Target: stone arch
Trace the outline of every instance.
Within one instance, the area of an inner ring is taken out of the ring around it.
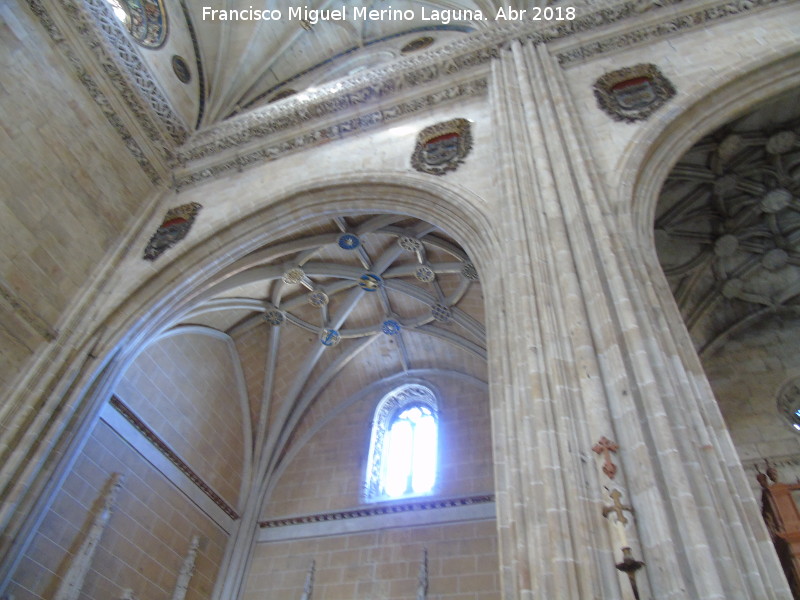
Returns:
[[[654,222],[661,189],[674,166],[701,138],[748,114],[759,105],[800,86],[800,54],[796,43],[789,47],[779,48],[775,54],[753,58],[735,72],[728,70],[710,81],[708,87],[697,90],[679,102],[678,109],[643,128],[629,146],[620,174],[618,204],[614,208],[614,224],[622,240],[620,244],[628,245],[631,276],[640,282],[645,300],[650,306],[644,311],[656,330],[669,333],[672,348],[690,375],[689,384],[696,389],[704,412],[703,426],[719,431],[720,440],[730,448],[725,467],[736,491],[753,486],[755,480],[741,468],[741,461],[748,459],[747,450],[736,437],[736,423],[727,411],[726,396],[720,385],[719,369],[715,374],[710,349],[717,351],[725,340],[716,340],[698,352],[657,256],[654,234]],[[740,332],[756,324],[769,314],[770,309],[743,321],[736,329]],[[750,531],[749,535],[758,539],[763,533]]]
[[[66,394],[56,400],[57,419],[38,419],[25,435],[25,447],[17,451],[23,454],[28,449],[61,457],[46,469],[23,473],[15,485],[23,494],[23,500],[8,517],[18,523],[16,539],[25,540],[38,524],[38,515],[43,514],[72,464],[71,457],[79,452],[100,408],[109,396],[120,376],[143,347],[162,332],[173,311],[213,284],[215,275],[249,252],[259,247],[271,235],[280,234],[321,215],[391,213],[420,218],[443,228],[460,241],[473,258],[479,271],[487,271],[491,266],[492,252],[500,245],[491,232],[490,221],[481,198],[466,190],[421,176],[391,173],[374,174],[309,180],[296,187],[267,194],[258,208],[194,244],[175,260],[143,282],[134,293],[112,308],[95,330],[84,332],[82,342],[69,363],[51,371],[55,385],[66,372],[75,373]],[[6,551],[12,555],[20,552],[20,546],[12,545]],[[140,260],[137,255],[126,260]]]
[[[620,189],[620,194],[612,199],[615,228],[625,234],[620,242],[630,248],[632,276],[647,283],[646,293],[651,299],[652,305],[660,307],[659,315],[652,317],[660,329],[670,329],[678,344],[676,350],[693,373],[704,373],[699,358],[695,351],[656,254],[653,225],[659,193],[668,174],[677,160],[703,136],[742,115],[755,105],[800,85],[800,51],[795,43],[765,56],[753,57],[741,70],[724,72],[704,87],[682,100],[676,98],[676,109],[653,121],[633,138],[621,163],[618,180],[611,186]]]
[[[745,65],[737,64],[737,70],[725,72],[682,100],[676,99],[677,107],[646,127],[631,141],[627,154],[620,163],[618,186],[622,191],[615,213],[619,219],[628,218],[642,249],[647,248],[654,252],[652,226],[659,192],[677,157],[682,156],[701,137],[743,114],[755,105],[800,84],[800,51],[796,44],[789,48],[785,48],[777,60],[775,53],[752,59]]]

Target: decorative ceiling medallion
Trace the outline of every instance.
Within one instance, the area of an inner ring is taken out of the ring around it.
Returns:
[[[443,323],[450,323],[452,320],[452,312],[451,308],[443,304],[436,304],[432,306],[431,311],[433,318],[437,321]]]
[[[476,281],[479,279],[477,270],[473,263],[465,263],[461,270],[462,276],[467,279],[472,281]]]
[[[388,319],[382,323],[382,332],[388,335],[395,335],[399,333],[401,329],[400,323],[395,320]]]
[[[462,163],[472,147],[472,140],[470,122],[462,117],[452,120],[435,124],[424,129],[419,133],[416,146],[411,158],[412,167],[421,172],[436,175],[443,175],[447,172],[454,170]]]
[[[373,292],[380,288],[382,284],[382,279],[378,276],[374,274],[370,273],[366,273],[361,276],[359,281],[359,285],[364,291]]]
[[[264,320],[269,324],[273,326],[281,326],[285,319],[285,316],[283,312],[277,309],[273,309],[267,310],[264,314]]]
[[[304,271],[298,267],[287,270],[282,277],[283,284],[291,285],[301,283],[305,277]]]
[[[676,94],[674,87],[653,64],[640,64],[604,74],[595,82],[594,91],[599,107],[615,120],[631,122],[646,119]]]
[[[345,233],[340,235],[338,239],[338,246],[343,249],[350,250],[357,249],[361,244],[359,237],[353,234],[349,233]]]
[[[798,144],[798,135],[794,132],[790,130],[781,131],[771,136],[768,140],[765,148],[768,153],[774,155],[786,153],[795,148]]]
[[[334,329],[326,328],[321,331],[320,336],[320,341],[324,346],[331,347],[337,345],[341,341],[341,337],[338,331]]]
[[[414,275],[416,279],[422,282],[427,283],[433,282],[435,279],[435,274],[433,270],[429,267],[425,265],[420,265],[415,271]]]
[[[800,377],[795,377],[784,384],[781,388],[778,394],[777,404],[778,410],[782,417],[789,422],[796,431],[800,431]]]
[[[185,59],[178,55],[173,55],[171,62],[173,70],[176,76],[182,83],[187,84],[191,81],[191,72]]]
[[[164,252],[187,235],[202,205],[192,202],[168,210],[162,223],[151,238],[144,252],[143,258],[147,260],[155,260]]]
[[[434,38],[430,36],[422,36],[424,37],[417,38],[411,41],[405,45],[401,48],[401,53],[405,54],[418,51],[426,48],[430,46],[434,43]]]
[[[325,292],[317,290],[309,294],[308,299],[309,304],[316,307],[322,307],[328,304],[329,300],[328,296]]]
[[[418,239],[407,236],[402,236],[398,238],[398,245],[403,249],[410,252],[417,252],[422,251],[423,247],[422,243]]]

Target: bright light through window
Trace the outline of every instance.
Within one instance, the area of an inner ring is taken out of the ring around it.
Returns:
[[[111,7],[115,15],[121,22],[126,23],[128,18],[126,11],[123,8],[118,0],[106,0]]]
[[[365,486],[365,500],[376,500],[426,494],[432,492],[436,483],[438,444],[438,417],[437,400],[434,394],[427,386],[416,384],[407,384],[387,394],[377,405],[373,423]]]
[[[391,424],[386,441],[386,460],[385,491],[391,498],[413,493],[420,494],[430,492],[435,482],[435,471],[437,448],[437,430],[435,420],[428,407],[416,406],[403,410]]]

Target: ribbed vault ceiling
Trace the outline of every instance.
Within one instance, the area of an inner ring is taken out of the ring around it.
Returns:
[[[393,215],[325,218],[286,235],[241,258],[213,278],[215,283],[197,295],[172,318],[169,329],[209,327],[229,335],[238,349],[249,385],[254,448],[275,460],[277,449],[286,447],[320,392],[337,385],[337,377],[344,373],[363,387],[379,380],[433,369],[459,374],[482,381],[486,381],[486,350],[481,287],[476,270],[463,250],[449,235],[424,221]],[[353,389],[351,380],[340,388]]]
[[[285,0],[222,0],[204,3],[185,0],[156,0],[164,6],[165,35],[142,51],[145,59],[170,82],[165,91],[174,107],[186,106],[179,100],[188,88],[175,87],[170,65],[172,51],[160,39],[191,39],[192,56],[188,55],[189,45],[182,46],[187,70],[200,80],[200,86],[193,82],[192,87],[199,95],[200,115],[199,128],[217,123],[236,114],[417,53],[439,48],[473,32],[489,27],[494,21],[500,9],[524,9],[551,4],[548,0],[342,0],[313,0],[306,2],[289,2]],[[144,14],[142,0],[106,0],[110,10],[130,27],[135,27],[125,14]],[[183,114],[185,122],[194,122],[193,114]]]
[[[794,90],[759,107],[747,115],[704,137],[678,162],[668,177],[659,200],[655,225],[655,239],[660,260],[697,347],[703,349],[768,313],[796,314],[800,306],[800,90]]]
[[[427,35],[434,38],[434,44],[440,45],[464,34],[487,26],[488,22],[469,18],[473,13],[455,11],[480,11],[488,19],[493,19],[499,6],[528,6],[536,3],[517,0],[398,0],[391,2],[380,0],[320,0],[304,3],[290,3],[283,0],[267,0],[259,3],[248,0],[225,0],[214,4],[214,8],[226,10],[246,10],[250,8],[281,11],[281,19],[222,23],[202,18],[202,5],[191,3],[190,10],[209,84],[206,123],[213,123],[239,111],[267,101],[283,89],[301,90],[400,58],[404,46],[413,39]],[[347,11],[345,20],[320,20],[313,25],[312,20],[289,19],[289,6],[307,7],[321,11]],[[386,12],[381,19],[353,19],[355,7],[376,10],[411,11],[415,18],[396,19]],[[429,19],[436,11],[452,11],[450,22]]]

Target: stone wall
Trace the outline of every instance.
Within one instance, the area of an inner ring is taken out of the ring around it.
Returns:
[[[800,318],[786,314],[764,318],[730,338],[718,351],[703,357],[704,366],[737,450],[743,462],[750,464],[757,463],[763,468],[765,458],[780,462],[787,457],[800,454],[800,435],[779,412],[777,405],[778,392],[787,381],[800,375],[800,356],[797,351],[797,341],[800,337]],[[783,481],[793,481],[800,471],[779,469]]]
[[[227,538],[223,530],[217,526],[107,424],[100,420],[46,514],[32,543],[19,564],[7,593],[17,600],[48,600],[52,599],[92,523],[99,499],[111,474],[120,472],[124,479],[109,521],[102,535],[81,592],[80,600],[106,600],[122,597],[127,588],[139,600],[170,598],[193,536],[201,536],[195,573],[190,582],[187,600],[202,600],[210,598]]]
[[[253,563],[243,600],[275,600],[301,597],[311,561],[315,561],[313,596],[316,600],[352,600],[356,598],[381,598],[385,600],[406,600],[416,597],[424,549],[428,552],[427,598],[469,600],[496,600],[500,598],[496,531],[494,520],[393,529],[319,538],[257,544],[253,557]]]
[[[0,397],[24,367],[29,357],[46,343],[55,341],[65,324],[72,305],[87,288],[107,254],[118,247],[122,236],[129,231],[134,217],[153,187],[113,128],[76,78],[66,57],[22,3],[4,3],[0,10],[0,68],[8,75],[1,86],[2,155],[0,169],[3,191],[0,201],[0,236],[4,240],[0,252]]]
[[[245,406],[238,374],[238,356],[233,353],[232,343],[222,334],[212,335],[190,333],[166,337],[147,347],[129,368],[115,390],[115,394],[202,477],[207,483],[229,503],[238,504],[245,460],[244,427],[250,416],[243,411]]]

